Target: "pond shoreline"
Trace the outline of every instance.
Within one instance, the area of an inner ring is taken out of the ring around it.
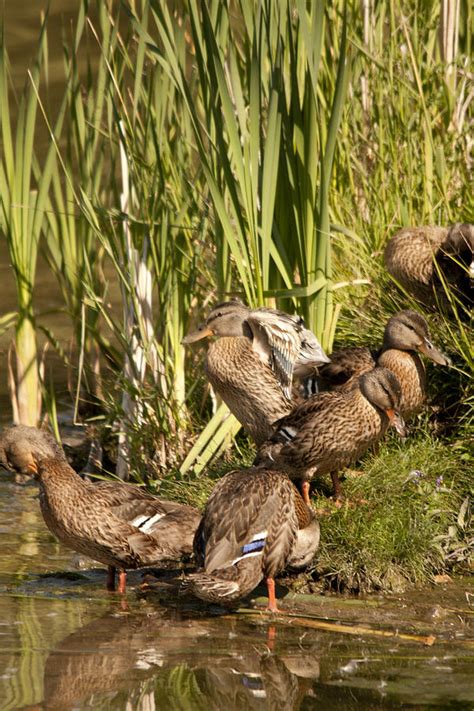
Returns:
[[[273,616],[260,611],[259,589],[251,596],[253,608],[232,613],[178,596],[169,579],[178,580],[179,570],[153,570],[159,579],[147,576],[148,588],[142,588],[144,571],[131,571],[128,594],[124,599],[103,589],[105,571],[86,559],[79,570],[74,555],[54,540],[41,519],[35,486],[15,484],[9,474],[0,480],[0,542],[4,552],[0,572],[0,595],[2,648],[0,664],[5,671],[0,679],[0,698],[5,699],[2,711],[42,702],[63,708],[87,709],[93,696],[95,708],[124,708],[144,695],[161,709],[164,698],[179,704],[185,691],[193,697],[193,708],[203,708],[225,689],[240,699],[241,708],[264,708],[255,699],[271,699],[271,679],[277,680],[287,697],[303,708],[316,708],[315,703],[340,704],[351,709],[355,699],[369,709],[381,704],[416,704],[421,709],[425,704],[474,703],[472,672],[474,668],[474,587],[469,577],[396,595],[351,596],[333,593],[308,595],[280,590],[283,615]]]

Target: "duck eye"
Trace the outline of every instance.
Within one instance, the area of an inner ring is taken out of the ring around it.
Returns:
[[[222,312],[218,312],[216,316],[217,317],[222,317]]]

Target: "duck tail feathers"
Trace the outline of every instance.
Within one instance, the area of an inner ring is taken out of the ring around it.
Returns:
[[[217,603],[223,605],[233,605],[239,600],[251,592],[259,583],[262,577],[262,573],[260,565],[251,564],[247,561],[244,565],[239,564],[229,569],[221,569],[210,575],[204,571],[188,575],[184,580],[182,589],[205,601]]]
[[[188,575],[182,582],[182,588],[183,592],[187,592],[204,601],[222,604],[234,604],[246,593],[242,591],[238,581],[234,580],[227,580],[203,572]]]

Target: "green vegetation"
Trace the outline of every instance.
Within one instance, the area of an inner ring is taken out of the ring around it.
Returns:
[[[119,476],[130,477],[164,494],[203,504],[215,478],[223,472],[221,454],[234,442],[233,467],[252,461],[252,449],[225,407],[211,401],[202,370],[202,349],[185,350],[180,341],[216,300],[239,294],[253,307],[264,303],[301,312],[330,352],[333,343],[378,344],[387,318],[398,308],[420,307],[391,283],[383,265],[383,249],[389,236],[404,225],[474,221],[471,156],[469,66],[473,18],[471,4],[462,1],[458,28],[444,27],[439,44],[440,6],[412,1],[382,3],[365,13],[352,3],[254,0],[166,3],[156,1],[90,6],[82,1],[73,35],[64,52],[64,98],[55,115],[48,108],[45,69],[47,18],[42,29],[37,58],[14,112],[4,40],[0,46],[1,157],[0,162],[0,237],[7,240],[18,286],[18,313],[0,317],[0,332],[16,324],[16,421],[39,422],[38,392],[53,421],[58,403],[43,381],[33,331],[43,326],[35,314],[33,293],[37,248],[43,251],[60,286],[71,323],[73,348],[65,348],[50,330],[45,334],[70,371],[76,413],[91,402]],[[471,461],[474,411],[472,325],[462,317],[427,313],[434,341],[454,358],[451,370],[428,369],[433,409],[412,426],[411,440],[403,447],[382,443],[379,454],[360,463],[366,476],[345,481],[349,497],[366,499],[369,504],[331,512],[324,520],[319,572],[338,585],[354,588],[397,587],[401,581],[416,582],[469,557],[469,481],[461,472]],[[36,121],[46,121],[51,141],[44,156],[34,152]],[[413,469],[427,474],[420,485],[405,481]]]
[[[341,509],[335,511],[324,497],[317,497],[317,503],[327,515],[322,517],[322,547],[317,563],[317,572],[338,588],[363,591],[403,589],[407,583],[420,583],[446,570],[446,565],[472,561],[473,531],[469,531],[469,498],[473,492],[469,469],[472,463],[458,453],[452,453],[441,443],[424,434],[402,444],[391,441],[376,456],[367,456],[358,471],[352,472],[343,485],[348,499]]]

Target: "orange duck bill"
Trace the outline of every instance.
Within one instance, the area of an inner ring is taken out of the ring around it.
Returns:
[[[181,343],[184,345],[192,343],[213,335],[213,331],[205,325],[201,325],[196,331],[192,332],[183,338]]]
[[[394,427],[397,433],[401,438],[405,438],[407,434],[406,426],[404,421],[400,414],[394,409],[387,409],[386,413],[389,419],[390,425]]]
[[[418,350],[432,360],[434,363],[445,366],[451,366],[451,359],[445,354],[435,347],[432,343],[428,338],[424,338],[421,344],[418,348]]]

